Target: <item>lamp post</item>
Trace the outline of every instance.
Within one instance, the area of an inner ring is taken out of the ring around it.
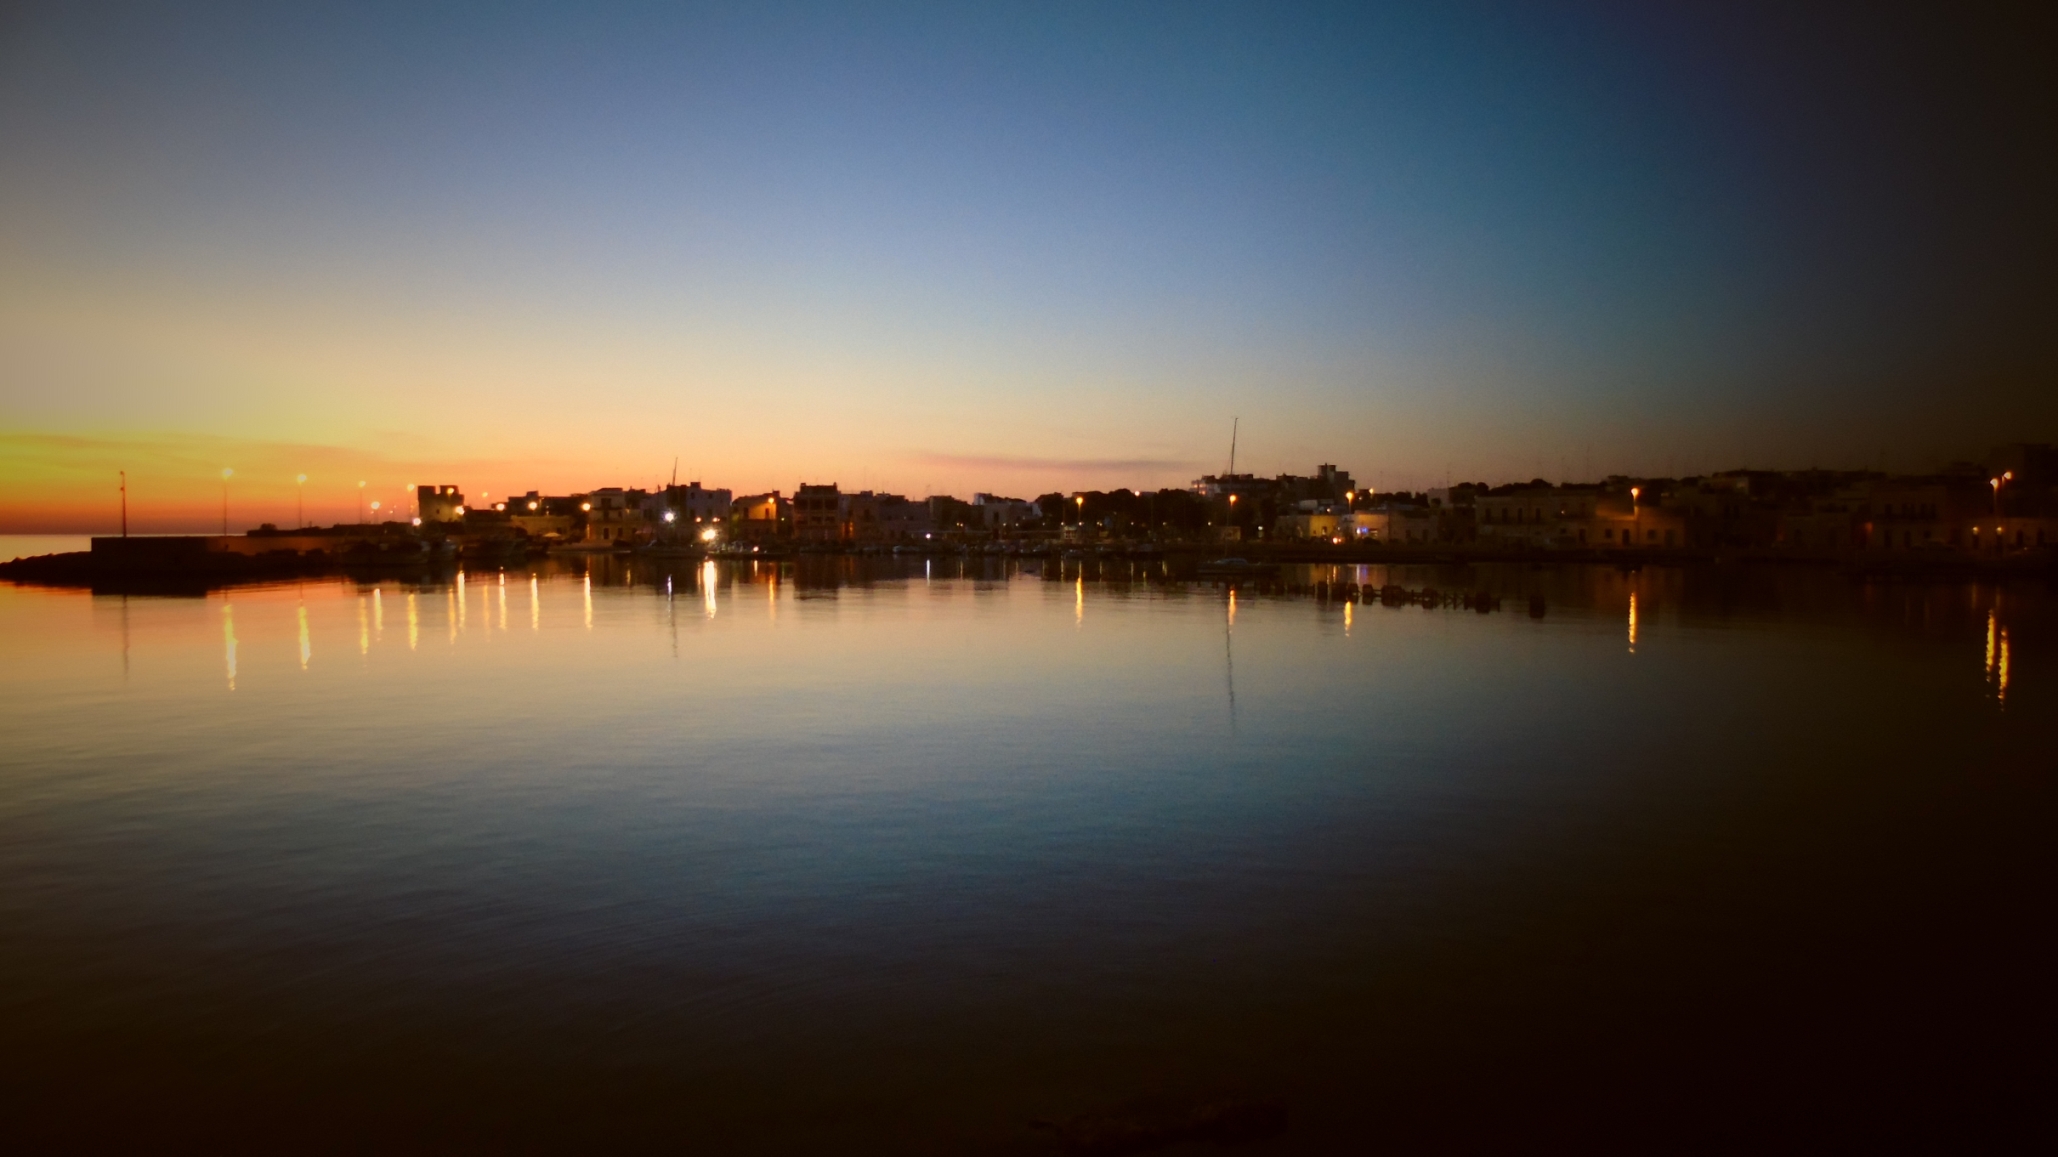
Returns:
[[[1641,547],[1640,520],[1640,507],[1639,502],[1641,487],[1633,487],[1629,490],[1632,498],[1633,513],[1632,542],[1637,546]]]
[[[222,533],[225,537],[228,533],[228,488],[229,480],[233,474],[233,469],[225,467],[221,470],[222,486]]]
[[[297,523],[300,528],[305,528],[304,505],[304,486],[308,476],[303,473],[296,475],[296,505]]]
[[[361,480],[356,484],[359,491],[359,526],[365,524],[365,492],[366,482]]]
[[[124,539],[128,536],[126,494],[126,474],[124,469],[120,474],[121,516],[121,535]]]

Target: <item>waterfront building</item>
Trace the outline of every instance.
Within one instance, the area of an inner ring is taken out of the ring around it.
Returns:
[[[585,518],[585,541],[590,544],[631,545],[649,540],[650,531],[644,512],[645,491],[608,487],[592,491],[584,496],[581,505]]]
[[[735,540],[763,544],[785,536],[790,528],[792,519],[792,502],[775,490],[767,493],[743,496],[733,501],[730,514],[730,537]]]
[[[838,506],[839,541],[850,543],[876,543],[882,539],[881,514],[882,500],[889,497],[867,490],[840,495]]]
[[[583,537],[585,522],[584,512],[580,509],[584,496],[546,496],[532,490],[507,501],[506,510],[509,522],[533,540],[549,542],[575,541]]]
[[[461,521],[465,513],[465,498],[456,485],[421,485],[416,488],[417,515],[425,525]]]
[[[645,520],[666,537],[697,536],[708,527],[724,528],[729,521],[734,503],[730,490],[704,488],[698,480],[684,484],[672,484],[649,496],[644,503]]]
[[[792,502],[792,534],[801,542],[832,543],[843,541],[844,514],[842,496],[837,483],[826,484],[799,484]]]
[[[991,533],[1003,533],[1040,521],[1042,511],[1037,503],[983,493],[975,493],[971,502],[979,518],[979,526]]]

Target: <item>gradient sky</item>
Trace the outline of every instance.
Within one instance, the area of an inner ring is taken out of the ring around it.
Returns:
[[[1786,7],[1595,5],[782,5],[26,5],[0,14],[0,532],[109,526],[114,470],[128,468],[139,525],[170,529],[216,521],[222,466],[234,466],[234,522],[291,518],[294,473],[307,472],[309,517],[354,517],[358,480],[391,499],[407,481],[457,482],[471,493],[647,484],[672,470],[744,492],[819,480],[921,493],[1176,485],[1224,466],[1231,416],[1243,419],[1239,469],[1300,472],[1332,460],[1383,486],[1807,465],[1924,468],[2010,440],[2058,437],[2058,225],[2052,17],[1796,16]]]

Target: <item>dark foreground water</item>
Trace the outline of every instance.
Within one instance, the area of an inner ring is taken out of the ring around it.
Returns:
[[[461,584],[319,582],[178,599],[0,588],[0,1139],[18,1147],[343,1151],[1053,1152],[1058,1140],[1031,1120],[1219,1096],[1285,1105],[1289,1128],[1245,1152],[1534,1150],[1559,1141],[1647,1152],[1835,1147],[1912,1139],[1946,1151],[2053,1128],[2054,750],[2053,596],[2044,588],[1860,583],[1818,570],[1367,569],[1354,580],[1501,592],[1503,612],[1386,607],[1160,586],[1108,572],[825,561],[812,568],[581,565],[467,574]]]

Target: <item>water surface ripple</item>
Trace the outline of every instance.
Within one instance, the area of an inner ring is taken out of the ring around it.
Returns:
[[[1498,613],[1168,584],[1149,564],[813,559],[787,564],[656,565],[601,558],[418,582],[320,581],[165,599],[0,586],[0,1134],[48,1148],[116,1140],[169,1149],[313,1149],[1051,1152],[1056,1134],[1029,1126],[1143,1098],[1232,1096],[1285,1105],[1290,1127],[1250,1152],[1496,1147],[1551,1136],[1642,1149],[1739,1148],[1775,1138],[1966,1137],[2023,1123],[2048,1070],[2053,696],[2050,592],[1972,584],[1862,584],[1828,571],[1325,567],[1296,579],[1496,593]]]

